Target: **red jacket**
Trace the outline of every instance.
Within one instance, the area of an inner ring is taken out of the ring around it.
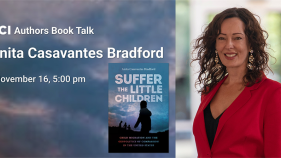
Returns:
[[[223,157],[227,158],[238,157],[249,157],[253,158],[260,157],[281,157],[281,84],[275,81],[269,79],[264,76],[261,82],[257,83],[250,87],[246,87],[236,99],[224,112],[219,121],[214,141],[211,149],[210,149],[206,133],[204,117],[204,113],[203,111],[209,103],[221,85],[227,77],[226,77],[215,86],[213,90],[206,95],[201,95],[201,102],[193,123],[193,133],[194,135],[198,153],[198,157]]]

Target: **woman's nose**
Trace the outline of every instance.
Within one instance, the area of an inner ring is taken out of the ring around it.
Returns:
[[[234,48],[233,41],[232,39],[228,39],[225,47],[228,49],[230,49]]]

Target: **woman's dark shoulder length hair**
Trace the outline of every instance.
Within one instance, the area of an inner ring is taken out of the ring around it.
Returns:
[[[213,89],[215,85],[225,77],[228,73],[225,66],[220,62],[222,68],[218,71],[214,68],[215,64],[216,64],[214,60],[216,55],[215,52],[216,39],[221,32],[221,25],[224,20],[230,18],[236,17],[243,21],[245,28],[244,32],[248,39],[250,46],[253,51],[254,61],[252,65],[254,66],[253,70],[248,70],[246,74],[243,78],[244,82],[246,86],[251,86],[256,83],[260,81],[264,72],[272,71],[271,70],[268,65],[269,58],[270,54],[264,50],[267,46],[266,40],[268,37],[268,33],[261,28],[260,24],[255,17],[255,16],[259,17],[255,15],[248,10],[244,8],[229,8],[220,13],[215,16],[211,22],[205,29],[201,36],[195,40],[193,47],[194,49],[192,53],[197,57],[192,58],[192,62],[199,61],[200,66],[199,75],[195,85],[204,85],[199,91],[203,94],[207,94]]]

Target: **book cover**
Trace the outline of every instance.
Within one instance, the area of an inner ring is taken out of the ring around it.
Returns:
[[[109,105],[108,117],[109,131],[109,153],[169,153],[169,67],[168,63],[109,63],[108,68],[108,97]]]

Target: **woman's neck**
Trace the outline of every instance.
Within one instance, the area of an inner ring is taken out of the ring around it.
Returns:
[[[245,67],[246,68],[241,69],[243,68],[238,69],[240,68],[227,68],[228,74],[228,76],[224,83],[224,84],[229,85],[240,84],[244,85],[244,81],[243,78],[244,76],[247,72],[247,68]]]

